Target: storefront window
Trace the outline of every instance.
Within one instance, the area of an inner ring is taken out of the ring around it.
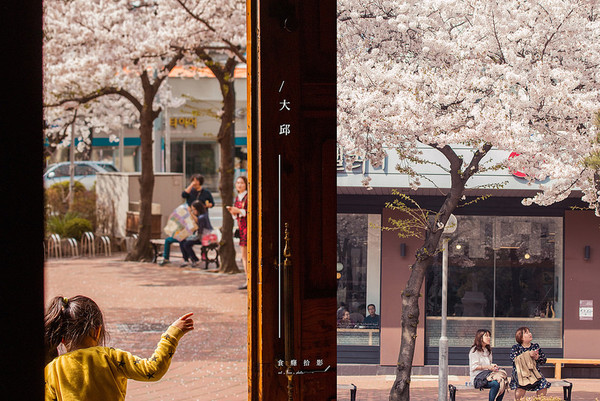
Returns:
[[[218,176],[216,166],[216,160],[215,145],[211,143],[181,141],[171,143],[171,172],[183,172],[187,183],[193,174],[201,174],[205,177],[204,187],[213,191],[218,188]]]
[[[562,219],[555,217],[516,217],[458,216],[458,228],[449,241],[448,276],[448,337],[450,346],[469,347],[472,343],[474,332],[477,328],[489,328],[492,333],[492,347],[510,347],[515,343],[514,334],[519,326],[529,326],[539,342],[547,347],[562,348]],[[427,276],[426,285],[427,346],[438,347],[440,333],[441,299],[441,273],[442,257],[440,252]]]
[[[338,331],[338,345],[356,345],[379,346],[380,314],[379,310],[380,278],[380,228],[380,215],[354,214],[337,214],[337,247],[338,251],[337,276],[338,288],[337,293],[338,309],[337,313]]]
[[[118,146],[93,146],[90,151],[90,156],[89,160],[111,163],[121,172],[132,172],[139,171],[139,146],[129,146],[123,147],[123,157],[120,157]],[[52,163],[69,160],[69,148],[63,148],[55,151],[48,163]],[[83,160],[81,153],[76,153],[75,160]]]
[[[103,147],[97,146],[92,148],[92,160],[105,161],[114,164],[117,169],[122,172],[134,172],[140,170],[136,167],[139,165],[138,156],[138,147],[123,147],[123,157],[120,157],[119,152],[119,147]]]

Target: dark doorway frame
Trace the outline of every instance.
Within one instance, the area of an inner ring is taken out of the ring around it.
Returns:
[[[17,2],[5,2],[0,6],[2,47],[5,79],[2,92],[1,117],[4,174],[2,174],[3,216],[2,243],[4,250],[0,294],[3,355],[6,363],[0,378],[0,394],[7,399],[42,399],[44,392],[43,368],[44,364],[43,331],[43,227],[44,217],[43,206],[42,87],[42,2],[21,3]]]
[[[262,86],[249,97],[254,111],[249,118],[253,132],[249,143],[252,193],[250,223],[255,232],[250,239],[250,262],[255,270],[250,272],[249,337],[249,399],[280,399],[284,394],[295,399],[335,399],[336,366],[335,293],[335,224],[336,212],[335,147],[336,143],[335,96],[335,1],[329,0],[296,2],[248,0],[250,52],[252,56],[251,66],[261,66],[260,73],[249,76],[251,84]],[[5,209],[10,217],[3,230],[4,260],[1,292],[4,355],[9,367],[2,376],[0,390],[2,394],[26,395],[32,399],[42,399],[44,391],[43,370],[44,254],[43,250],[44,228],[42,120],[42,3],[23,4],[7,2],[1,6],[3,51],[10,71],[2,101],[6,172],[3,176],[3,192],[9,203]],[[268,306],[277,294],[264,283],[275,278],[273,264],[274,250],[272,246],[274,227],[270,225],[274,194],[270,187],[275,180],[266,157],[277,150],[285,151],[291,162],[283,163],[283,178],[294,184],[288,188],[284,218],[290,227],[286,260],[292,268],[290,277],[294,291],[288,304],[293,314],[283,317],[292,324],[285,330],[295,340],[290,343],[274,337],[274,309]],[[287,93],[297,106],[291,121],[302,135],[291,136],[276,150],[265,133],[281,122],[270,120],[266,105],[276,106],[280,100],[277,93],[262,85],[286,80],[291,91]],[[295,354],[301,361],[310,359],[312,366],[306,366],[301,376],[288,358]],[[277,358],[284,357],[287,367],[284,371],[277,366]],[[323,361],[328,367],[316,365],[317,360]],[[253,34],[258,26],[262,36]],[[305,158],[293,160],[300,153]]]

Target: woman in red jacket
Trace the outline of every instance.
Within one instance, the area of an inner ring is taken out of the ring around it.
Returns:
[[[241,250],[242,264],[247,276],[247,219],[248,195],[247,191],[248,183],[246,176],[240,176],[236,179],[235,186],[238,193],[233,206],[227,206],[228,211],[232,214],[233,217],[237,219],[239,234],[239,245]],[[238,288],[240,289],[247,289],[247,282]]]

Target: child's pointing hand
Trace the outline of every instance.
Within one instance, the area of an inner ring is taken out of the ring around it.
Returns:
[[[178,328],[183,331],[184,334],[194,329],[194,323],[192,318],[190,317],[194,314],[190,312],[184,315],[175,321],[172,325]]]

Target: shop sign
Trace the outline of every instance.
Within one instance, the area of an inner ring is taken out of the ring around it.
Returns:
[[[579,305],[579,320],[593,320],[593,300],[580,300]]]
[[[188,128],[188,126],[193,126],[195,129],[197,126],[197,121],[196,117],[173,117],[169,119],[169,125],[172,127],[177,128],[177,126],[182,126],[186,128]]]

